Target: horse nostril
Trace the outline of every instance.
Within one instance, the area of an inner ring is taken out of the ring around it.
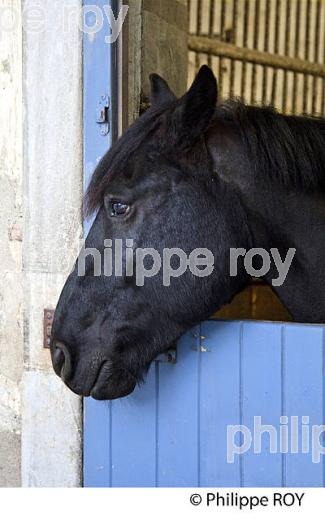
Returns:
[[[55,350],[53,356],[53,365],[56,373],[59,375],[61,374],[62,367],[64,363],[65,357],[63,352],[60,347],[55,347]]]
[[[55,342],[55,349],[53,355],[53,366],[56,374],[60,376],[63,381],[65,382],[70,378],[71,374],[71,357],[66,345],[61,342]]]

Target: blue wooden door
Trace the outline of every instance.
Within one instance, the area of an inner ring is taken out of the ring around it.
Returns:
[[[84,486],[324,486],[324,456],[313,462],[312,439],[321,430],[312,430],[313,426],[325,424],[324,411],[324,364],[325,336],[324,327],[273,323],[207,321],[187,333],[179,342],[176,365],[156,361],[152,364],[145,383],[130,396],[113,402],[98,402],[90,398],[84,401]],[[110,31],[104,15],[104,26],[99,32],[84,36],[84,176],[86,185],[95,166],[112,142],[112,134],[101,120],[101,109],[109,97],[111,108],[114,95],[114,49],[104,41]],[[95,25],[94,14],[90,11],[87,15],[87,26]],[[254,429],[256,420],[264,431],[259,438]],[[289,447],[286,439],[294,429],[297,433]],[[101,9],[108,0],[98,0],[94,3]],[[243,443],[243,454],[236,453]],[[109,108],[111,124],[115,121]],[[85,222],[85,230],[89,229],[90,222]]]
[[[321,427],[324,423],[324,350],[325,327],[319,326],[257,322],[231,322],[207,321],[189,332],[179,341],[176,365],[156,361],[150,369],[146,383],[129,396],[116,401],[97,403],[91,399],[87,404],[85,416],[85,486],[324,486],[325,459],[321,452]],[[246,438],[243,454],[236,453]],[[253,437],[249,445],[249,434]]]

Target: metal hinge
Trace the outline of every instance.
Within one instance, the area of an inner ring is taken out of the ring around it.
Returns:
[[[52,309],[44,309],[43,326],[43,347],[46,348],[50,348],[50,344],[51,332],[53,322],[54,314],[54,310]]]
[[[108,134],[110,130],[110,117],[109,113],[110,109],[110,99],[108,95],[109,94],[103,94],[103,96],[102,94],[98,103],[96,119],[96,123],[100,125],[100,133],[103,137],[104,136]]]

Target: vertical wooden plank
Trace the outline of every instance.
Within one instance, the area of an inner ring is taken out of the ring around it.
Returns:
[[[208,6],[208,0],[197,0],[197,34],[202,35],[207,34],[208,28],[208,22],[206,13],[206,9]],[[208,64],[209,58],[207,54],[203,53],[197,53],[196,56],[197,67],[197,71],[203,64]]]
[[[208,31],[207,33],[210,38],[213,37],[214,16],[215,7],[214,0],[209,0],[209,3],[207,7],[208,15]],[[208,66],[212,68],[213,70],[213,57],[210,53],[208,56]]]
[[[109,33],[110,29],[106,20],[101,30],[96,33],[88,34],[85,33],[83,41],[84,49],[84,157],[84,184],[85,190],[97,164],[103,155],[111,145],[111,132],[105,136],[100,135],[99,126],[96,122],[96,115],[98,111],[98,104],[102,95],[111,94],[112,50],[112,45],[108,45],[105,41],[105,35]],[[103,9],[105,4],[105,0],[97,0],[96,6]],[[90,0],[84,0],[83,5],[92,5]],[[85,233],[89,228],[89,222],[85,222]],[[90,20],[86,21],[90,25],[95,22]],[[92,16],[91,11],[88,16]]]
[[[306,13],[307,17],[304,21],[305,25],[305,31],[304,52],[304,56],[306,60],[308,60],[310,43],[311,37],[311,26],[310,28],[312,16],[311,9],[311,0],[306,0]],[[309,89],[309,78],[307,74],[304,74],[303,98],[303,106],[302,113],[307,114],[308,107]]]
[[[239,46],[243,46],[244,38],[244,29],[243,25],[244,17],[245,5],[244,0],[236,0],[235,7],[234,11],[236,16],[234,19],[234,40],[235,45]],[[235,60],[234,65],[233,90],[234,96],[238,98],[242,97],[242,91],[241,84],[242,86],[243,68],[243,63],[239,60]]]
[[[233,0],[232,1],[231,11],[232,15],[231,20],[229,20],[229,26],[228,41],[233,44],[235,43],[236,24],[237,12],[237,2]],[[235,60],[230,60],[229,77],[229,99],[233,99],[234,97],[234,74]]]
[[[315,33],[313,36],[313,50],[315,62],[318,62],[319,58],[319,47],[318,49],[320,32],[322,30],[321,19],[321,4],[319,0],[314,0],[315,6]],[[313,81],[312,104],[312,111],[313,115],[317,115],[317,96],[319,85],[318,80],[320,79],[316,77]]]
[[[325,79],[323,78],[321,84],[320,89],[319,89],[321,94],[319,97],[320,101],[320,105],[319,103],[320,108],[319,113],[323,116],[325,117]],[[321,30],[320,33],[319,47],[320,51],[319,56],[319,61],[323,63],[325,62],[325,31]],[[325,3],[323,0],[322,2],[321,8],[321,12],[322,26],[324,26],[325,24]]]
[[[189,89],[191,85],[194,80],[196,73],[196,53],[191,51],[190,51],[188,55],[188,79],[187,86]]]
[[[260,13],[261,4],[260,0],[256,0],[255,4],[254,21],[253,49],[258,49],[259,45],[260,37],[262,32],[261,29],[261,11]],[[253,68],[252,78],[251,91],[251,103],[256,105],[257,91],[257,67],[254,63]]]
[[[295,42],[297,37],[296,32],[296,24],[297,10],[298,6],[297,4],[297,0],[292,0],[288,2],[289,8],[288,19],[289,17],[289,24],[288,31],[289,31],[287,43],[287,55],[291,57],[295,57]],[[287,71],[286,75],[287,75],[286,103],[286,113],[290,114],[294,114],[294,84],[296,80],[296,75],[291,71]]]
[[[188,9],[188,14],[189,18],[188,27],[189,34],[196,34],[197,30],[197,0],[189,0]],[[190,86],[195,78],[196,70],[196,53],[189,50],[188,59],[188,86]]]
[[[279,35],[281,31],[280,23],[281,19],[280,13],[281,5],[281,0],[274,0],[275,8],[275,16],[274,39],[274,50],[275,54],[279,54],[279,45],[280,41],[279,39]],[[273,69],[272,84],[272,105],[276,107],[278,102],[279,80],[279,69]]]
[[[285,326],[284,349],[284,402],[283,415],[289,419],[289,428],[293,435],[292,440],[289,444],[289,452],[285,456],[284,486],[324,486],[324,460],[322,455],[319,463],[312,463],[311,441],[312,437],[311,433],[309,441],[305,443],[309,452],[302,453],[302,422],[305,417],[306,427],[310,432],[313,425],[324,425],[324,328],[319,326],[297,325],[287,325]],[[296,417],[298,422],[298,438],[294,433],[296,427],[291,427],[291,417]]]
[[[286,16],[287,12],[287,7],[286,0],[280,0],[279,4],[278,19],[279,26],[277,32],[277,53],[280,55],[285,55],[286,48],[287,26],[287,20]],[[277,69],[277,83],[275,103],[276,108],[280,111],[285,111],[285,92],[286,72],[282,69]]]
[[[306,42],[306,48],[307,60],[311,62],[316,62],[317,58],[315,46],[315,39],[317,36],[317,22],[316,18],[317,12],[317,4],[315,0],[310,0],[308,7],[309,7],[308,14],[308,20],[307,24],[308,28]],[[309,114],[313,114],[313,98],[315,78],[310,75],[306,77],[306,98],[305,103],[304,112]]]
[[[84,124],[84,185],[85,189],[98,162],[111,145],[111,132],[106,136],[101,135],[96,119],[98,104],[102,95],[112,95],[112,58],[113,46],[105,44],[105,36],[111,32],[106,17],[104,17],[104,24],[101,31],[91,34],[84,34],[83,44],[84,56],[83,112]],[[84,471],[84,487],[95,487],[110,486],[110,471],[111,467],[110,452],[110,405],[106,403],[99,403],[87,397],[84,401],[84,459],[83,463]],[[102,9],[107,4],[107,0],[97,0],[96,5]],[[86,235],[91,225],[90,219],[84,223],[84,231]],[[84,0],[83,5],[92,5],[92,1]],[[89,26],[93,25],[93,21],[87,20]]]
[[[324,63],[325,59],[325,32],[323,29],[325,25],[325,2],[322,0],[318,0],[317,4],[317,28],[315,40],[316,61],[320,63]],[[316,85],[314,113],[317,115],[321,115],[325,116],[325,106],[323,110],[323,100],[325,100],[325,80],[321,78],[316,78]]]
[[[220,14],[221,12],[221,4],[220,0],[211,0],[210,9],[210,19],[209,36],[212,37],[220,38],[221,30],[220,22],[221,22]],[[212,68],[217,78],[219,84],[220,60],[219,56],[211,56],[209,59]]]
[[[196,0],[196,34],[200,34],[201,21],[202,7],[202,0]],[[198,70],[202,64],[202,57],[204,60],[205,55],[204,54],[196,53],[196,70]]]
[[[257,15],[256,26],[257,30],[256,39],[256,48],[261,51],[265,50],[264,46],[266,37],[266,0],[259,0],[257,7],[258,8]],[[264,79],[265,67],[259,65],[255,65],[254,71],[255,77],[253,87],[253,102],[258,104],[262,104],[263,100],[263,83]]]
[[[244,3],[243,22],[242,20],[243,26],[243,47],[248,47],[248,36],[250,32],[249,29],[249,1],[245,0]],[[244,101],[247,102],[246,96],[247,88],[247,73],[248,65],[246,61],[243,61],[242,68],[241,96]]]
[[[290,30],[291,10],[292,4],[286,0],[285,5],[285,25],[284,30],[285,34],[284,53],[287,57],[289,55],[290,45]],[[289,72],[284,69],[283,93],[282,100],[282,112],[287,113],[290,111],[289,106],[290,101],[288,98]]]
[[[198,326],[184,335],[178,344],[177,363],[173,365],[161,363],[159,369],[157,428],[157,486],[163,487],[199,486],[199,409],[198,405],[199,393],[199,341],[200,329]]]
[[[281,386],[282,382],[281,359],[281,325],[268,323],[246,322],[243,329],[242,352],[242,421],[252,434],[253,442],[249,450],[243,454],[242,486],[282,486],[282,460],[281,453],[270,453],[270,436],[268,432],[254,434],[254,420],[260,420],[262,425],[270,425],[270,429],[277,429],[282,410]],[[260,436],[261,442],[261,451],[257,444],[254,446]]]
[[[299,0],[298,7],[298,26],[296,48],[296,56],[302,59],[306,59],[306,34],[307,26],[306,22],[307,18],[307,0]],[[305,85],[306,78],[304,74],[297,73],[296,83],[297,81],[296,102],[296,108],[295,112],[298,114],[302,114],[304,109],[304,99],[306,94]]]
[[[156,483],[156,453],[157,443],[156,420],[156,408],[157,404],[156,395],[156,362],[151,366],[143,385],[137,387],[132,394],[124,398],[116,400],[111,403],[112,408],[111,419],[111,459],[112,467],[111,486],[116,487],[154,487]]]
[[[203,323],[201,329],[200,395],[200,486],[229,486],[233,487],[240,486],[240,461],[238,455],[232,464],[227,461],[227,429],[229,425],[237,425],[240,421],[240,340],[241,322],[219,322],[209,321]]]
[[[199,29],[200,35],[209,35],[210,25],[210,0],[201,0],[201,8],[200,25]]]
[[[274,53],[276,52],[276,19],[277,3],[275,0],[267,3],[267,25],[266,29],[267,39],[267,43],[266,48],[267,52]],[[263,89],[265,93],[266,97],[264,100],[266,104],[270,104],[274,103],[274,88],[276,77],[276,73],[275,69],[271,67],[267,67],[265,77],[265,86]]]
[[[254,48],[256,33],[255,21],[256,17],[256,0],[250,0],[246,6],[247,12],[245,16],[246,18],[246,23],[245,36],[246,40],[245,47]],[[244,84],[244,90],[243,94],[246,102],[250,105],[253,101],[253,73],[254,67],[252,63],[246,63],[244,67],[246,77]]]
[[[294,32],[295,36],[294,45],[294,50],[293,55],[296,57],[298,53],[298,41],[299,27],[300,5],[300,0],[296,0],[297,3],[296,6],[294,23],[295,27]],[[298,76],[296,72],[294,72],[293,87],[293,96],[292,94],[293,101],[293,109],[292,107],[293,114],[296,114],[297,110],[297,90]]]
[[[262,50],[267,51],[269,43],[269,7],[268,2],[267,0],[265,1],[264,10],[264,37],[263,46]],[[267,67],[263,67],[262,82],[262,96],[261,100],[263,105],[268,104],[268,86],[267,82],[268,76],[268,71]]]
[[[209,0],[199,0],[198,9],[199,9],[197,22],[198,24],[198,34],[207,36],[209,33],[209,29],[210,25],[209,23],[210,5]],[[210,58],[208,54],[202,53],[197,53],[197,66],[198,70],[203,64],[209,64]]]
[[[224,37],[225,22],[226,8],[227,10],[226,0],[219,0],[220,4],[220,32],[219,30],[220,38],[223,39]],[[221,95],[219,96],[223,98],[224,94],[224,89],[223,85],[224,81],[223,75],[223,71],[225,60],[222,56],[219,59],[219,90]]]
[[[188,5],[188,28],[189,34],[196,34],[197,30],[197,0],[189,0]]]
[[[84,448],[83,452],[84,462],[84,487],[109,487],[111,484],[111,451],[110,449],[111,443],[110,420],[111,402],[105,402],[97,401],[91,398],[84,399],[84,437],[83,442]]]
[[[232,60],[228,59],[224,59],[222,67],[223,81],[223,88],[222,97],[225,99],[229,99],[231,92],[231,84],[232,64]],[[232,33],[233,11],[233,1],[229,0],[225,4],[225,15],[223,34],[223,40],[229,42],[232,38]]]

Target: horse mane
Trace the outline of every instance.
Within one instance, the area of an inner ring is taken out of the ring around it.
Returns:
[[[238,129],[241,136],[256,175],[263,175],[263,180],[278,181],[284,186],[308,192],[318,190],[325,191],[325,118],[298,116],[289,116],[280,114],[273,107],[260,107],[250,106],[238,101],[229,101],[224,103],[217,104],[214,119],[222,119],[232,121]],[[109,181],[126,167],[130,159],[143,142],[147,142],[149,138],[155,134],[159,128],[165,128],[162,117],[172,113],[174,106],[152,107],[142,114],[103,157],[97,165],[84,198],[84,216],[90,216],[102,203]]]
[[[306,192],[325,191],[325,119],[320,117],[282,115],[272,107],[261,107],[251,106],[235,101],[230,101],[217,105],[216,118],[221,118],[232,121],[238,129],[256,175],[262,176],[263,180],[276,181],[286,187]]]

